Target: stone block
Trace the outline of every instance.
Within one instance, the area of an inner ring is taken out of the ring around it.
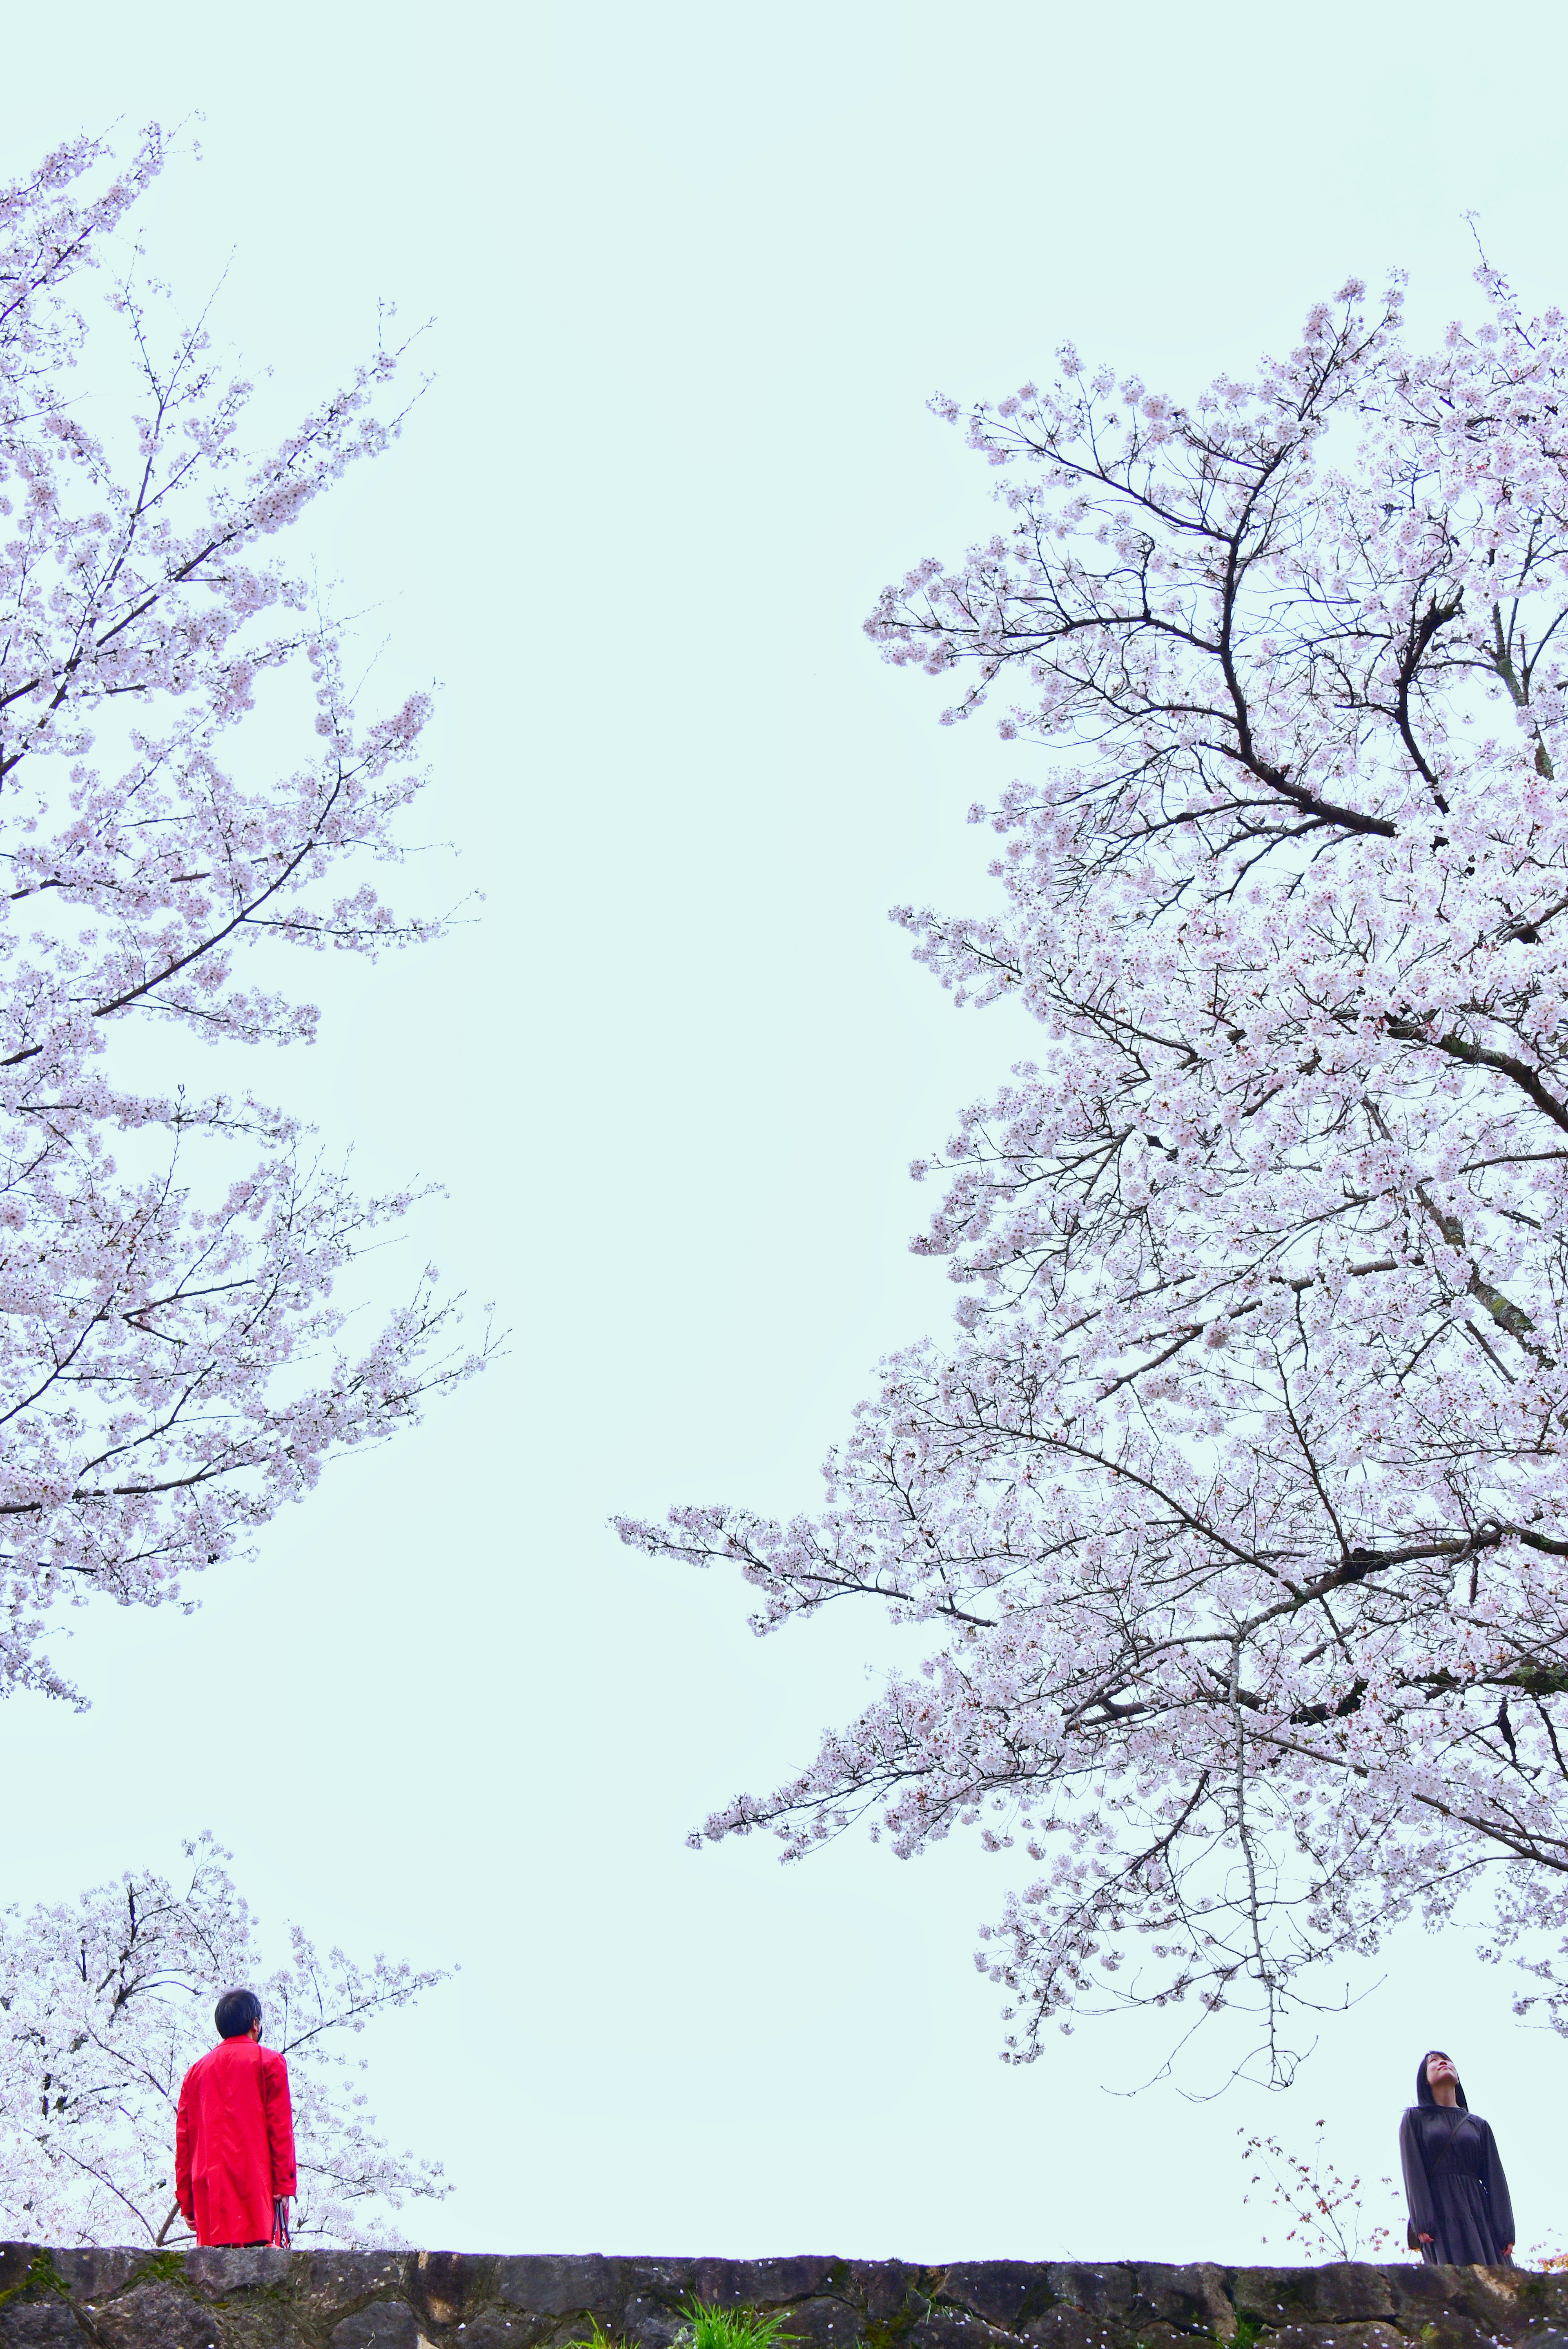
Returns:
[[[1119,2321],[1103,2314],[1094,2314],[1075,2306],[1057,2304],[1048,2307],[1027,2323],[1023,2338],[1036,2349],[1118,2349],[1121,2335],[1115,2328]]]
[[[1171,2326],[1178,2333],[1204,2333],[1227,2338],[1234,2323],[1234,2310],[1229,2289],[1233,2271],[1212,2263],[1178,2264],[1138,2261],[1125,2263],[1132,2318],[1141,2319],[1146,2313]]]
[[[428,2349],[413,2309],[403,2300],[381,2299],[343,2319],[331,2333],[332,2349]]]
[[[291,2282],[293,2256],[288,2251],[269,2246],[201,2246],[187,2251],[184,2258],[185,2273],[196,2289],[212,2299],[225,2298],[234,2293],[261,2289],[276,2290]]]
[[[835,2282],[835,2292],[850,2304],[860,2308],[872,2324],[882,2327],[906,2313],[913,2315],[925,2312],[945,2271],[896,2261],[858,2261],[844,2262]]]
[[[1395,2302],[1387,2269],[1362,2262],[1337,2262],[1316,2266],[1246,2267],[1228,2271],[1230,2295],[1238,2314],[1252,2317],[1273,2327],[1314,2320],[1335,2324],[1391,2319]]]
[[[1444,2310],[1424,2322],[1417,2337],[1423,2349],[1490,2349],[1499,2337],[1493,2331],[1478,2323],[1475,2320],[1453,2310]]]
[[[1123,2321],[1115,2338],[1120,2349],[1193,2349],[1194,2340],[1202,2342],[1206,2349],[1211,2349],[1214,2337],[1213,2333],[1202,2333],[1195,2334],[1191,2331],[1174,2326],[1161,2320],[1136,2320]]]
[[[1128,2263],[1048,2262],[1043,2269],[1047,2286],[1057,2303],[1097,2317],[1110,2318],[1131,2314],[1135,2302],[1133,2270]]]
[[[457,2341],[457,2349],[534,2349],[534,2344],[543,2336],[539,2331],[540,2319],[492,2304],[465,2321]]]
[[[488,2308],[465,2321],[459,2349],[465,2349],[476,2324],[489,2323],[511,2349],[542,2349],[542,2344],[561,2343],[575,2338],[586,2342],[590,2330],[587,2319],[578,2314],[566,2318],[543,2315],[504,2305]]]
[[[0,2245],[0,2296],[57,2292],[62,2281],[61,2264],[77,2257],[114,2259],[118,2253],[77,2254],[31,2242],[10,2241]]]
[[[211,2305],[168,2280],[157,2279],[93,2305],[91,2322],[95,2334],[109,2349],[229,2349],[221,2316]]]
[[[480,2305],[491,2297],[496,2263],[493,2258],[480,2255],[419,2251],[407,2264],[405,2287],[410,2302],[424,2322],[438,2328],[464,2323],[470,2310]]]
[[[299,2317],[326,2336],[335,2318],[348,2313],[370,2298],[397,2295],[402,2292],[407,2255],[397,2253],[355,2253],[315,2250],[276,2255],[290,2261],[287,2281],[289,2302]]]
[[[1543,2313],[1547,2306],[1544,2293],[1538,2294],[1533,2288],[1548,2282],[1515,2267],[1490,2267],[1476,2265],[1426,2270],[1442,2276],[1449,2286],[1449,2307],[1478,2323],[1483,2330],[1511,2333],[1528,2326],[1532,2314]]]
[[[1448,2279],[1454,2271],[1414,2259],[1387,2271],[1397,2317],[1401,2320],[1401,2330],[1409,2329],[1407,2320],[1413,2315],[1418,2326],[1423,2315],[1430,2310],[1449,2306],[1451,2288]]]
[[[591,2254],[558,2257],[544,2255],[514,2255],[499,2258],[495,2267],[495,2290],[507,2307],[543,2316],[560,2317],[592,2311],[608,2329],[609,2318],[618,2315],[631,2290],[634,2272],[656,2262],[645,2263]]]
[[[1511,2332],[1517,2328],[1522,2316],[1519,2295],[1520,2272],[1512,2270],[1433,2264],[1419,2261],[1385,2269],[1393,2298],[1395,2321],[1402,2332],[1422,2337],[1429,2323],[1441,2326],[1445,2320],[1464,2321],[1490,2334],[1500,2330]]]
[[[955,2263],[947,2269],[942,2289],[942,2300],[974,2313],[990,2325],[1019,2333],[1053,2305],[1056,2298],[1047,2271],[1034,2262],[998,2260]]]
[[[728,2308],[748,2306],[769,2311],[804,2301],[828,2288],[843,2263],[830,2256],[803,2255],[759,2260],[699,2260],[691,2263],[690,2296],[712,2305]]]
[[[74,2299],[88,2302],[108,2297],[125,2287],[139,2268],[145,2266],[148,2253],[126,2248],[74,2247],[54,2251],[50,2255],[55,2271]]]
[[[1310,2322],[1287,2323],[1261,2336],[1270,2349],[1408,2349],[1408,2343],[1391,2324],[1378,2321],[1336,2323]]]
[[[1559,2271],[1538,2272],[1516,2269],[1513,2273],[1516,2302],[1522,2321],[1568,2333],[1568,2273]]]
[[[1012,2335],[964,2311],[938,2304],[932,2307],[929,2313],[917,2320],[902,2337],[899,2349],[1017,2349]]]
[[[68,2302],[56,2297],[41,2301],[17,2301],[0,2305],[0,2349],[87,2349],[89,2337]]]
[[[785,2337],[803,2344],[803,2349],[844,2349],[865,2339],[863,2323],[858,2312],[832,2294],[817,2294],[778,2312],[782,2319]]]
[[[673,2301],[664,2295],[634,2292],[624,2302],[620,2322],[625,2341],[638,2344],[638,2349],[671,2349],[678,2335],[686,2328]]]

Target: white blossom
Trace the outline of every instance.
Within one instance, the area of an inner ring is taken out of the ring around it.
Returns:
[[[298,1929],[290,1931],[288,1958],[268,1971],[251,1915],[223,1864],[231,1857],[205,1835],[184,1847],[190,1868],[179,1885],[143,1870],[84,1893],[76,1904],[0,1914],[0,2223],[10,2239],[57,2243],[187,2243],[191,2240],[174,2201],[174,2116],[185,2070],[215,2042],[211,2010],[223,1990],[249,1986],[263,2002],[264,2043],[288,2058],[299,2168],[294,2231],[298,2238],[353,2245],[399,2240],[392,2216],[407,2197],[445,2194],[439,2165],[391,2152],[377,2129],[349,2044],[377,2014],[407,2004],[443,1976],[377,1957],[365,1966],[335,1949],[323,1957]]]
[[[251,386],[219,364],[205,325],[181,325],[122,240],[123,220],[165,162],[156,129],[123,170],[91,139],[68,142],[28,179],[0,190],[0,1683],[71,1694],[40,1645],[50,1609],[102,1592],[124,1606],[180,1599],[184,1578],[230,1555],[342,1449],[388,1437],[482,1358],[455,1350],[454,1309],[428,1269],[388,1319],[352,1342],[335,1283],[409,1207],[408,1193],[362,1199],[295,1119],[232,1082],[232,1046],[310,1040],[317,1014],[285,985],[291,954],[376,952],[430,936],[440,924],[394,912],[368,875],[404,855],[399,823],[422,781],[418,749],[430,704],[421,692],[373,710],[347,680],[346,647],[309,583],[272,553],[277,535],[352,466],[382,451],[400,428],[407,347],[381,348],[275,446],[245,447]],[[90,334],[70,297],[98,269],[108,296]],[[188,1081],[197,1040],[227,1047],[211,1091]]]
[[[928,1630],[929,1650],[781,1788],[721,1808],[707,1836],[770,1828],[795,1857],[859,1819],[910,1856],[958,1827],[984,1831],[1012,1880],[977,1961],[1006,1995],[1006,2052],[1027,2060],[1047,2021],[1129,2003],[1255,2008],[1265,2074],[1289,2076],[1284,2015],[1413,1914],[1440,1927],[1474,1890],[1489,1951],[1521,1959],[1522,1998],[1568,2026],[1554,1955],[1568,1927],[1568,324],[1556,310],[1529,322],[1488,272],[1489,322],[1422,354],[1403,341],[1398,285],[1370,307],[1357,284],[1313,311],[1296,348],[1184,407],[1062,352],[1058,378],[965,418],[970,442],[997,470],[1006,528],[953,568],[923,563],[885,594],[867,626],[887,658],[962,684],[951,719],[1006,698],[1000,732],[1029,761],[999,799],[993,899],[972,917],[902,908],[920,957],[960,999],[1015,1002],[1034,1029],[1030,1056],[917,1172],[946,1174],[945,1195],[919,1247],[963,1288],[955,1330],[899,1356],[828,1466],[825,1506],[784,1525],[732,1506],[686,1507],[622,1531],[655,1555],[733,1563],[759,1595],[759,1630],[853,1597]]]

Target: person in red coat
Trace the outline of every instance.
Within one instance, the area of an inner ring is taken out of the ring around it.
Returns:
[[[235,1989],[219,1999],[214,2018],[221,2043],[189,2068],[177,2104],[176,2189],[180,2209],[201,2245],[257,2245],[287,2240],[287,2204],[297,2189],[288,2070],[283,2055],[260,2046],[261,2004],[252,1992]]]

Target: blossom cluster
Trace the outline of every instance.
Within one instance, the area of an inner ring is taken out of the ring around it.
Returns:
[[[458,1349],[453,1307],[428,1273],[380,1330],[351,1347],[335,1284],[408,1197],[358,1198],[293,1118],[224,1080],[204,1094],[180,1081],[196,1039],[221,1048],[309,1039],[316,1013],[286,985],[288,949],[366,955],[428,937],[439,925],[396,912],[370,877],[405,854],[398,822],[419,786],[426,695],[370,711],[346,679],[345,646],[310,583],[269,550],[315,499],[397,435],[407,348],[381,348],[279,441],[246,447],[253,387],[219,363],[206,324],[182,325],[121,243],[124,217],[165,162],[156,130],[121,169],[96,140],[77,140],[0,195],[0,1685],[70,1693],[40,1645],[50,1608],[103,1592],[122,1604],[160,1605],[313,1484],[330,1454],[392,1433],[477,1361]],[[96,269],[107,292],[90,327],[72,299]]]
[[[438,2198],[448,2191],[438,2165],[393,2152],[373,2125],[350,2045],[371,2019],[410,2002],[443,1977],[377,1957],[366,1967],[335,1949],[325,1956],[295,1928],[286,1961],[268,1971],[253,1920],[211,1837],[186,1844],[187,1871],[179,1885],[150,1871],[132,1871],[68,1904],[0,1914],[0,2217],[9,2238],[61,2244],[129,2241],[178,2244],[191,2240],[174,2199],[175,2108],[186,2069],[212,2044],[212,2005],[225,1989],[249,1985],[262,2000],[265,2042],[287,2057],[300,2161],[294,2230],[304,2239],[356,2244],[397,2240],[392,2215],[408,2196]]]
[[[990,705],[1025,764],[993,810],[995,897],[975,916],[899,908],[922,958],[960,1000],[1014,1003],[1031,1027],[1030,1055],[916,1172],[944,1185],[920,1250],[943,1260],[961,1292],[952,1333],[899,1355],[827,1467],[826,1506],[787,1525],[717,1506],[621,1529],[654,1555],[734,1564],[759,1595],[759,1630],[854,1596],[929,1630],[927,1650],[785,1786],[717,1812],[707,1836],[770,1828],[793,1856],[861,1818],[905,1856],[963,1826],[1007,1857],[1012,1887],[976,1960],[1006,1993],[1006,2053],[1026,2061],[1047,2023],[1126,2002],[1255,2008],[1264,2069],[1289,2076],[1284,2015],[1412,1914],[1442,1922],[1478,1888],[1488,1949],[1526,1958],[1546,2013],[1568,2024],[1554,1963],[1568,1925],[1568,319],[1527,316],[1484,269],[1485,318],[1421,352],[1406,340],[1398,282],[1377,301],[1356,283],[1311,312],[1296,348],[1184,404],[1063,349],[1055,379],[968,412],[938,401],[996,473],[1003,527],[954,567],[928,558],[883,595],[867,626],[887,659],[962,685],[950,721]]]

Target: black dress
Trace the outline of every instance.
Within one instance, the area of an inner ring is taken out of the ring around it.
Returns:
[[[1514,2221],[1507,2182],[1490,2125],[1462,2107],[1431,2104],[1407,2108],[1400,2126],[1401,2158],[1412,2230],[1434,2239],[1419,2247],[1428,2263],[1508,2265],[1504,2248],[1515,2240]]]

